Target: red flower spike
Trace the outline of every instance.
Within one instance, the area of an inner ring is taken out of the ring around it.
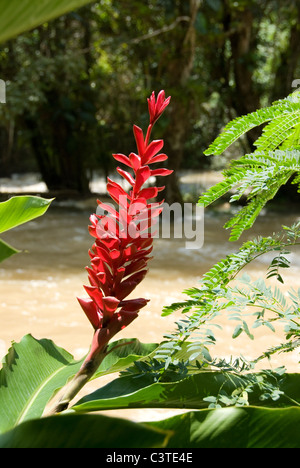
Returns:
[[[133,130],[137,146],[138,152],[141,157],[143,157],[146,148],[145,144],[143,132],[141,128],[135,125],[133,126]]]
[[[98,309],[103,310],[103,296],[102,292],[99,288],[90,286],[84,286],[84,288],[90,297],[96,305]]]
[[[133,186],[135,185],[135,181],[131,174],[118,167],[117,168],[117,172],[126,179],[129,184]]]
[[[131,153],[129,156],[129,158],[131,165],[135,172],[139,171],[138,170],[142,165],[141,157],[138,155],[134,153]]]
[[[106,212],[110,213],[110,217],[117,219],[119,218],[119,214],[111,205],[103,203],[102,202],[98,200],[97,202],[99,207],[97,211],[99,210],[100,212],[100,209],[103,210],[103,216],[105,212]],[[99,217],[100,217],[99,213],[98,216]]]
[[[150,177],[151,175],[151,171],[149,167],[150,166],[143,166],[137,171],[136,175],[136,179],[135,188],[136,194],[140,189]]]
[[[162,162],[168,159],[168,156],[167,155],[162,153],[163,154],[156,155],[158,156],[153,156],[149,162],[149,164],[152,164],[158,162]]]
[[[160,91],[156,99],[154,91],[148,100],[149,123],[145,139],[142,129],[136,125],[132,126],[137,148],[137,153],[132,152],[127,156],[121,153],[113,154],[115,160],[131,169],[134,175],[118,166],[117,171],[126,182],[132,187],[128,194],[121,185],[108,178],[107,183],[107,191],[114,203],[112,205],[98,201],[99,213],[91,215],[90,220],[89,232],[96,239],[89,253],[91,260],[91,267],[86,267],[90,285],[84,287],[89,297],[85,299],[77,299],[95,330],[90,352],[85,361],[92,359],[99,353],[105,352],[106,346],[113,336],[131,323],[138,315],[140,309],[146,306],[148,300],[143,298],[133,299],[126,299],[144,278],[147,272],[147,266],[153,246],[153,234],[149,232],[149,228],[154,225],[163,208],[161,203],[148,203],[148,199],[153,199],[165,187],[144,187],[151,176],[166,176],[174,171],[163,168],[151,170],[148,165],[165,161],[167,156],[160,152],[164,144],[163,140],[156,140],[150,141],[151,133],[154,124],[170,102],[170,97],[166,99],[164,91]]]
[[[138,309],[140,309],[146,306],[149,301],[150,300],[142,299],[144,298],[139,298],[137,299],[128,300],[122,301],[120,302],[120,306],[125,310],[129,312],[134,312]]]
[[[152,141],[148,146],[144,154],[143,163],[146,164],[163,148],[164,144],[163,140],[154,140],[156,141]]]
[[[169,170],[164,168],[160,169],[151,170],[151,176],[165,176],[169,175],[173,173],[173,170]]]
[[[143,189],[139,192],[139,194],[140,196],[146,198],[144,199],[148,199],[155,198],[157,196],[158,192],[158,188],[156,187],[151,187]]]
[[[155,95],[154,91],[149,99],[148,97],[148,106],[150,117],[150,124],[153,124],[152,125],[156,122],[170,102],[171,96],[166,99],[165,98],[165,93],[162,89],[162,91],[160,91],[157,97],[157,102],[155,99]]]
[[[123,188],[118,184],[112,181],[108,178],[107,189],[112,199],[119,204],[123,204],[122,205],[127,207],[127,198],[130,198]]]
[[[122,154],[113,154],[114,159],[118,160],[117,161],[122,163],[130,167],[131,167],[131,165],[128,157]]]
[[[100,324],[99,318],[98,309],[95,303],[90,299],[86,299],[78,298],[78,300],[81,306],[91,323],[95,329],[99,328],[99,324]]]

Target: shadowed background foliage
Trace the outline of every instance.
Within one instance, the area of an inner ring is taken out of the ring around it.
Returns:
[[[30,31],[22,33],[22,10],[17,16],[11,1],[6,7],[5,20],[1,35],[0,76],[6,83],[7,104],[0,107],[0,171],[2,176],[9,176],[14,172],[36,171],[40,173],[49,190],[66,190],[82,195],[89,193],[91,180],[95,172],[107,175],[112,168],[111,153],[133,151],[131,122],[146,119],[144,103],[151,90],[165,89],[167,95],[173,95],[169,111],[157,131],[165,140],[165,147],[174,175],[168,179],[165,196],[170,203],[181,199],[176,178],[179,169],[203,169],[215,164],[214,160],[203,157],[203,152],[225,124],[235,116],[243,115],[286,95],[293,91],[293,82],[299,75],[299,61],[300,33],[299,27],[300,7],[298,1],[191,0],[187,1],[173,0],[122,1],[106,0],[96,1],[74,0],[74,11],[66,14],[65,2],[30,2]],[[241,144],[250,149],[260,129],[254,129]],[[14,38],[6,39],[12,36],[7,18],[13,11],[16,21]],[[219,164],[224,165],[241,148],[235,147],[228,155],[217,159]],[[46,11],[51,3],[51,14]]]

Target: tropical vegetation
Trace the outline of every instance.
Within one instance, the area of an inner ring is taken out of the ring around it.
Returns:
[[[126,299],[143,278],[153,239],[143,236],[146,221],[161,214],[161,201],[155,202],[156,212],[149,211],[151,199],[163,193],[160,184],[144,186],[151,176],[172,178],[185,151],[192,152],[217,129],[204,132],[193,142],[200,121],[186,118],[192,112],[191,101],[204,112],[207,83],[200,83],[191,63],[200,59],[195,30],[209,38],[209,47],[200,50],[211,57],[212,45],[218,43],[219,64],[232,66],[221,88],[216,87],[204,124],[216,107],[220,112],[217,124],[227,121],[217,138],[211,138],[202,156],[208,163],[234,147],[239,148],[223,171],[223,180],[201,194],[198,203],[208,207],[225,196],[232,206],[243,200],[224,227],[231,230],[230,241],[238,241],[255,222],[262,210],[275,200],[280,189],[292,183],[299,190],[300,91],[282,93],[284,86],[276,91],[277,98],[272,100],[270,87],[264,86],[261,69],[255,79],[250,66],[243,86],[236,95],[237,101],[231,105],[221,99],[221,90],[226,89],[230,99],[233,84],[238,90],[241,83],[241,62],[254,59],[249,52],[257,49],[266,60],[266,49],[252,47],[254,25],[258,27],[261,2],[203,2],[192,0],[187,3],[166,1],[118,5],[109,1],[95,2],[76,13],[59,17],[51,28],[49,12],[35,10],[36,22],[27,24],[34,30],[6,43],[2,57],[8,68],[8,57],[13,56],[12,69],[28,51],[35,50],[32,74],[37,81],[19,80],[12,95],[16,97],[20,83],[30,87],[36,98],[2,111],[6,129],[21,119],[13,144],[32,143],[31,151],[39,151],[40,170],[47,167],[52,175],[49,187],[61,189],[64,178],[62,167],[72,154],[82,174],[82,162],[72,152],[88,128],[87,140],[97,151],[98,129],[108,137],[115,131],[124,147],[124,153],[114,153],[114,160],[126,166],[116,170],[129,185],[128,192],[108,177],[107,190],[117,207],[100,204],[105,213],[92,214],[90,232],[95,239],[90,252],[91,266],[87,268],[90,286],[85,287],[89,297],[79,301],[95,332],[88,356],[79,360],[47,338],[37,339],[29,334],[9,349],[0,371],[0,448],[153,448],[170,449],[215,448],[300,448],[299,373],[289,373],[285,367],[274,368],[268,365],[277,354],[299,353],[299,310],[300,289],[289,289],[283,294],[284,271],[291,266],[289,252],[298,252],[300,225],[296,218],[293,226],[282,226],[281,232],[244,241],[236,251],[221,259],[202,276],[199,284],[185,291],[186,300],[164,306],[162,313],[167,316],[181,310],[181,318],[175,322],[174,331],[165,336],[161,343],[141,343],[138,338],[109,341],[117,332],[136,318],[146,299]],[[256,328],[265,328],[265,333],[274,333],[279,326],[283,329],[283,342],[250,359],[215,355],[214,348],[220,315],[228,317],[234,340],[243,334],[253,341]],[[0,205],[0,232],[6,231],[44,214],[53,200],[30,196],[14,197]],[[170,85],[171,102],[162,90],[148,99],[147,132],[135,124],[134,134],[137,150],[129,149],[127,130],[119,131],[126,123],[131,129],[132,113],[147,115],[139,109],[149,87],[168,76],[174,79]],[[122,408],[170,408],[180,410],[179,414],[157,421],[138,422],[101,415],[101,411]],[[94,114],[84,98],[95,92],[94,81],[98,72],[126,85],[121,94],[107,86],[102,99],[109,104]],[[281,54],[274,53],[267,67],[278,87],[279,64],[287,59],[290,43],[300,32],[292,20],[288,28],[276,30],[281,40]],[[98,43],[100,67],[91,66],[90,27],[101,20],[104,32]],[[264,255],[270,260],[265,275],[254,280],[247,267]],[[77,65],[65,59],[75,41],[88,47]],[[69,89],[52,87],[51,74],[42,69],[40,60],[45,62],[57,80],[58,69],[71,80],[61,80]],[[122,34],[133,34],[132,18],[138,18],[131,55],[126,56]],[[99,388],[75,401],[74,397],[89,379],[98,379]],[[299,10],[296,1],[288,11],[285,2],[275,12],[287,21]],[[18,15],[12,15],[14,30],[3,32],[3,41],[22,33]],[[169,59],[165,59],[162,35],[175,33]],[[267,46],[272,22],[265,17],[264,26],[257,38]],[[167,152],[161,153],[163,140],[150,140],[153,124],[164,136]],[[18,251],[1,241],[0,258],[4,260]],[[214,86],[220,77],[217,69],[205,69]],[[65,2],[56,2],[56,15],[65,14]],[[55,114],[60,124],[51,132],[45,121],[53,122]],[[206,15],[209,9],[215,11],[214,24],[208,24]],[[149,165],[168,160],[166,154],[170,155],[167,169]],[[145,37],[150,40],[147,54],[139,46]],[[173,156],[183,139],[188,142],[179,156]],[[63,138],[71,127],[76,141],[67,141]],[[82,179],[75,189],[84,192],[89,183]],[[238,114],[229,119],[221,102]],[[103,375],[115,376],[107,385],[100,385]],[[55,51],[59,49],[57,69],[53,69]],[[150,29],[156,17],[160,23],[158,29]],[[71,32],[81,23],[75,40]],[[83,1],[73,1],[71,7],[82,6]],[[172,182],[166,194],[176,193]],[[203,100],[195,100],[200,86]],[[132,15],[134,6],[140,13],[139,18]],[[67,188],[74,190],[73,175]],[[61,141],[55,137],[56,131],[62,131]],[[34,119],[37,111],[42,116],[38,123]],[[271,9],[277,2],[269,1],[266,7]],[[26,13],[27,2],[22,2],[22,11]],[[143,60],[137,62],[138,52],[143,54]],[[109,126],[114,115],[116,128]],[[135,93],[128,83],[135,81]],[[119,48],[112,54],[117,39]],[[23,123],[29,132],[25,138]],[[293,63],[292,76],[298,67]],[[174,69],[182,72],[175,78]]]

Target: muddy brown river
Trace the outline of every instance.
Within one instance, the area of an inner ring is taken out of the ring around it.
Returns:
[[[97,207],[93,199],[81,204],[72,202],[54,203],[44,216],[2,235],[2,238],[23,251],[0,264],[0,357],[4,357],[13,340],[17,342],[28,332],[38,339],[49,338],[78,358],[82,357],[88,350],[92,335],[92,328],[76,300],[76,296],[86,296],[82,284],[88,284],[85,266],[89,264],[88,250],[94,242],[87,230],[90,215]],[[204,244],[199,250],[185,249],[185,239],[154,239],[154,257],[149,264],[149,273],[131,297],[144,297],[151,300],[140,312],[140,316],[126,329],[114,339],[137,337],[141,342],[160,342],[166,332],[174,331],[174,323],[181,314],[161,317],[162,307],[185,298],[182,291],[197,284],[203,273],[228,253],[236,251],[240,243],[228,242],[229,233],[222,228],[229,215],[222,211],[218,213],[206,212],[204,222]],[[266,328],[255,333],[254,342],[243,335],[233,341],[231,337],[234,324],[225,318],[219,318],[223,328],[217,335],[217,345],[211,350],[213,355],[225,357],[242,355],[251,359],[268,347],[281,342],[281,333],[273,333]],[[267,235],[279,230],[282,224],[290,225],[299,218],[297,214],[280,214],[268,213],[260,216],[254,227],[243,236],[243,241],[259,234]],[[171,411],[161,410],[123,410],[107,413],[137,420],[165,417]],[[284,273],[284,292],[289,286],[300,287],[300,252],[295,251],[291,256],[293,266]],[[289,371],[298,371],[299,354],[278,355],[272,366],[285,365]],[[262,276],[271,257],[260,259],[247,270],[254,277]],[[261,367],[268,367],[266,362]],[[90,384],[93,390],[95,383]]]

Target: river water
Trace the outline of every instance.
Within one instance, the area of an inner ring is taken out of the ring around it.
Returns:
[[[90,214],[96,210],[96,198],[79,203],[74,201],[62,202],[54,202],[44,216],[2,235],[1,238],[23,251],[0,264],[0,357],[4,356],[13,341],[18,342],[25,334],[30,333],[37,339],[48,338],[67,350],[77,358],[81,358],[88,350],[92,335],[92,329],[77,301],[76,296],[86,296],[83,285],[88,283],[85,266],[89,265],[88,251],[93,241],[87,230]],[[136,337],[143,342],[160,342],[166,332],[174,331],[174,323],[181,314],[161,317],[162,307],[185,298],[183,291],[197,284],[202,275],[216,262],[238,249],[240,243],[228,242],[229,232],[222,227],[230,215],[224,209],[217,212],[206,211],[204,219],[204,245],[199,249],[186,249],[186,239],[167,239],[158,238],[154,240],[154,258],[150,261],[148,275],[135,291],[133,297],[144,297],[150,299],[148,305],[140,311],[140,316],[126,329],[121,332],[115,339]],[[231,339],[234,324],[226,319],[219,318],[223,328],[218,335],[217,343],[213,350],[213,355],[225,357],[242,355],[250,359],[270,346],[281,342],[281,334],[259,329],[254,341],[242,335],[236,340]],[[257,235],[267,235],[280,230],[282,224],[290,225],[300,217],[297,213],[278,214],[269,212],[261,215],[252,229],[243,234],[243,241]],[[298,251],[291,255],[293,265],[284,275],[285,281],[284,292],[288,286],[300,287],[300,256]],[[285,365],[290,372],[298,371],[299,355],[286,354],[274,359],[274,366]],[[263,275],[271,258],[262,258],[247,270],[254,278]],[[145,411],[131,410],[131,412],[121,411],[112,414],[133,417],[137,420],[145,418]],[[151,419],[159,418],[163,410],[151,411]]]

